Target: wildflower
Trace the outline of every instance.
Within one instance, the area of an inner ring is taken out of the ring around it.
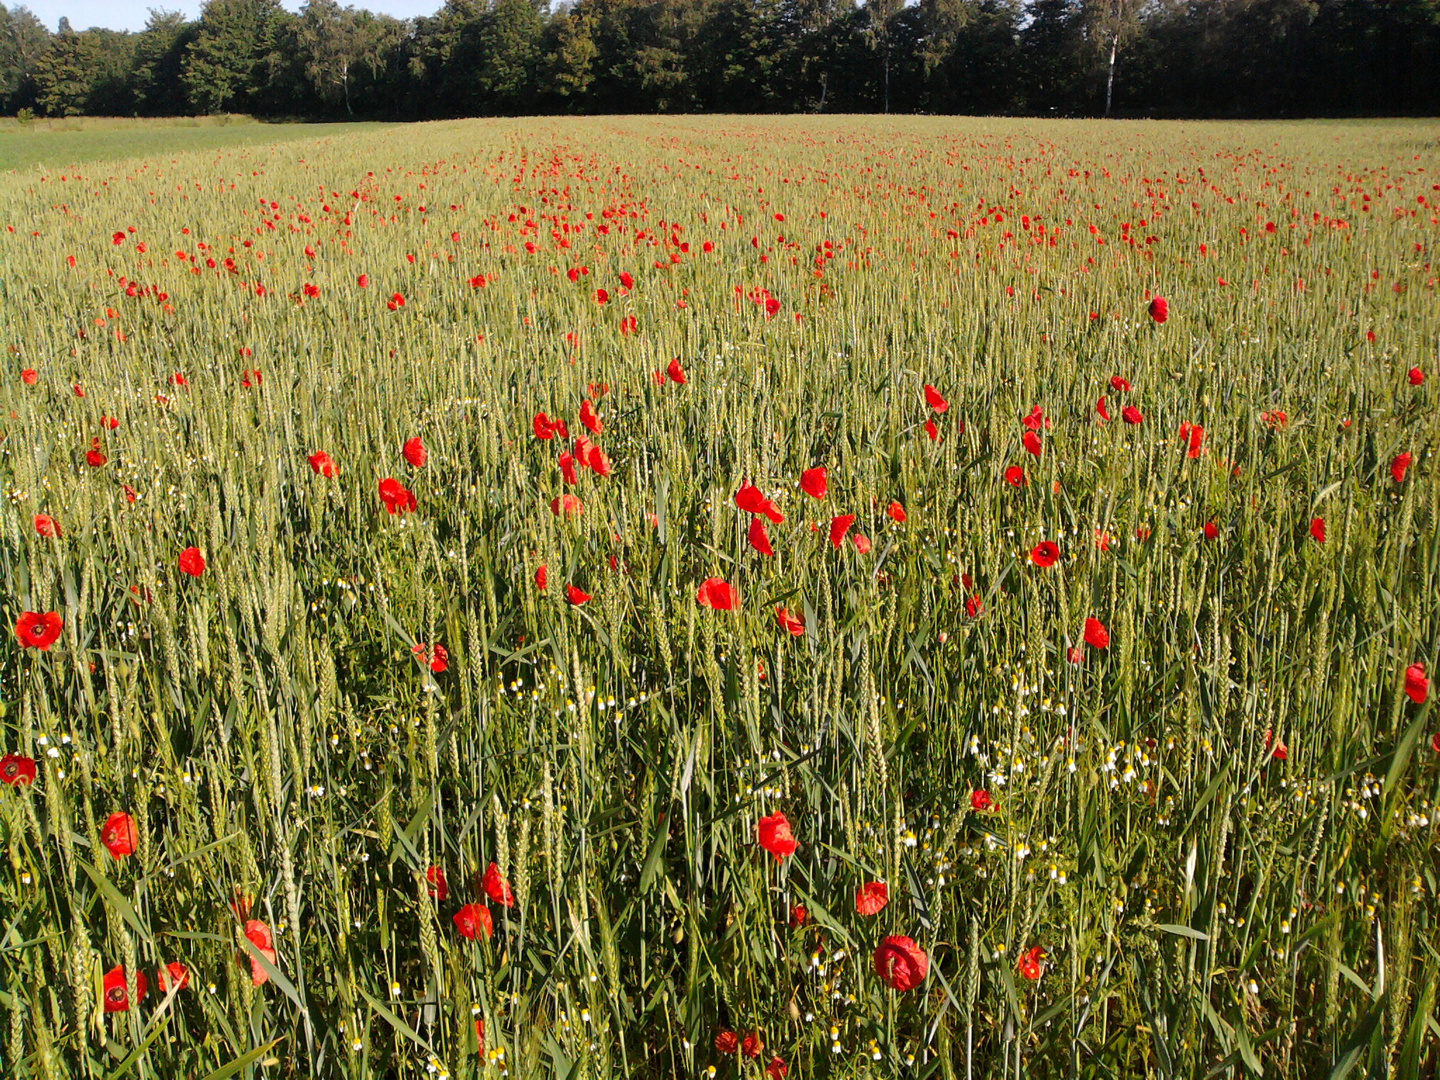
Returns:
[[[1408,381],[1411,386],[1418,386],[1424,383],[1425,377],[1423,370],[1418,367],[1412,367],[1408,373]]]
[[[828,491],[828,469],[824,466],[819,466],[803,471],[799,482],[803,491],[818,500],[823,499]]]
[[[931,441],[938,441],[940,437],[939,429],[933,418],[928,418],[924,425],[924,429]]]
[[[769,538],[765,523],[760,517],[755,517],[751,521],[748,531],[747,538],[751,547],[760,554],[767,556],[774,556],[774,550]]]
[[[1122,411],[1122,419],[1128,424],[1133,426],[1141,424],[1144,419],[1143,415],[1137,407],[1132,405],[1125,407]]]
[[[101,842],[116,860],[132,855],[138,847],[139,838],[135,819],[127,813],[117,812],[110,815],[101,831]]]
[[[204,574],[206,567],[206,561],[198,547],[191,546],[183,550],[180,554],[177,561],[179,570],[187,575],[198,578]]]
[[[855,522],[855,515],[839,515],[832,519],[829,534],[830,541],[835,549],[839,549],[846,535]]]
[[[104,975],[103,984],[103,998],[105,1013],[124,1012],[129,1010],[132,1003],[123,968],[118,964]],[[143,1000],[148,990],[148,980],[143,972],[135,972],[135,1004]]]
[[[892,501],[887,508],[886,513],[893,520],[898,523],[905,523],[907,519],[907,514],[905,509],[902,504],[897,501]]]
[[[185,964],[178,962],[171,962],[157,969],[157,983],[162,993],[169,994],[173,988],[177,991],[186,988],[189,984],[189,971]]]
[[[582,424],[594,434],[602,433],[603,423],[596,413],[590,400],[586,399],[582,404],[580,411],[580,417]]]
[[[22,381],[27,385],[35,385],[38,381],[38,372],[32,368],[26,368],[21,373]]]
[[[510,885],[496,863],[492,861],[488,866],[483,877],[482,886],[484,891],[491,901],[506,907],[514,907],[516,902]]]
[[[1201,455],[1201,450],[1205,433],[1203,427],[1197,424],[1182,423],[1179,430],[1179,434],[1182,444],[1186,444],[1186,456],[1190,459],[1198,459]]]
[[[858,890],[855,902],[857,914],[868,916],[874,915],[884,908],[888,902],[888,885],[883,882],[868,882]]]
[[[573,584],[567,584],[567,598],[572,605],[577,606],[581,606],[590,601],[593,597]]]
[[[742,1051],[747,1058],[757,1058],[764,1048],[763,1036],[759,1033],[753,1031],[746,1034],[741,1045]]]
[[[459,935],[473,941],[482,931],[487,939],[493,937],[493,919],[489,911],[484,905],[473,903],[464,906],[451,917]]]
[[[687,382],[687,375],[678,357],[671,359],[666,369],[666,372],[670,379],[676,383],[683,385]]]
[[[703,582],[697,594],[697,602],[702,606],[722,611],[734,610],[739,603],[738,593],[734,586],[719,578],[711,577]]]
[[[790,824],[783,813],[778,812],[773,815],[760,818],[757,827],[757,841],[760,847],[771,854],[778,862],[794,853],[798,845],[792,833]]]
[[[402,451],[403,456],[412,467],[418,468],[425,467],[428,457],[426,448],[421,437],[417,436],[411,438],[405,442]]]
[[[1030,557],[1032,562],[1042,568],[1048,568],[1054,565],[1060,558],[1060,552],[1057,544],[1051,541],[1042,541],[1031,550]]]
[[[1324,517],[1316,517],[1311,520],[1309,528],[1310,535],[1319,543],[1324,543],[1326,540],[1326,525]]]
[[[869,553],[872,548],[872,544],[867,535],[856,533],[852,539],[858,553],[864,555]]]
[[[1407,470],[1413,462],[1413,455],[1407,451],[1399,454],[1392,460],[1390,469],[1393,480],[1398,484],[1404,482]]]
[[[740,1042],[738,1034],[732,1030],[723,1029],[715,1035],[714,1045],[717,1052],[723,1055],[738,1053]]]
[[[251,919],[246,922],[244,928],[244,937],[259,954],[273,966],[278,962],[271,929],[262,921]],[[252,985],[259,987],[269,981],[270,974],[253,955],[246,951],[237,954],[237,960],[243,965],[247,958],[251,966]]]
[[[1149,315],[1156,324],[1162,324],[1166,322],[1169,316],[1169,302],[1163,297],[1157,296],[1151,300],[1148,309]]]
[[[1017,970],[1026,980],[1035,981],[1040,979],[1043,973],[1044,961],[1046,953],[1042,947],[1036,946],[1029,950],[1020,957],[1017,963]]]
[[[59,637],[64,625],[63,619],[57,612],[37,613],[25,611],[16,623],[16,633],[24,647],[48,651]]]
[[[769,1080],[785,1080],[788,1072],[788,1067],[786,1063],[781,1057],[774,1056],[766,1068],[766,1074]]]
[[[390,515],[402,514],[408,512],[414,512],[417,508],[417,504],[414,494],[393,478],[388,477],[380,480],[378,486],[380,497]]]
[[[1024,470],[1021,466],[1016,465],[1008,467],[1005,471],[1004,476],[1005,481],[1014,487],[1018,488],[1026,485],[1026,478]]]
[[[542,564],[536,568],[534,576],[535,583],[538,590],[543,591],[547,590],[548,580],[548,570],[546,565]]]
[[[0,782],[16,787],[23,784],[28,786],[33,784],[37,774],[36,764],[33,759],[11,753],[0,759]]]
[[[1406,668],[1404,691],[1415,704],[1424,704],[1428,697],[1429,681],[1423,664],[1415,663]]]
[[[805,633],[805,623],[802,615],[798,613],[793,613],[783,606],[779,606],[775,610],[776,619],[779,626],[793,636],[798,637]]]
[[[327,452],[322,450],[314,453],[307,458],[309,464],[315,474],[328,478],[333,478],[337,473],[337,465]]]
[[[1132,389],[1132,384],[1122,376],[1116,375],[1111,377],[1110,384],[1113,390],[1118,393],[1129,393]]]
[[[1037,458],[1041,456],[1042,452],[1042,444],[1040,435],[1036,432],[1032,430],[1028,430],[1024,433],[1023,442],[1025,450]]]
[[[38,535],[45,538],[57,538],[63,535],[61,527],[55,519],[47,514],[40,513],[35,515],[33,521],[34,527]]]
[[[884,983],[894,990],[904,992],[919,986],[925,980],[929,966],[929,958],[918,944],[908,937],[893,935],[885,938],[875,950],[874,963],[877,974]]]
[[[987,789],[976,789],[971,792],[970,797],[970,801],[972,809],[977,812],[984,812],[993,808],[994,804],[993,799]]]
[[[436,865],[430,865],[426,870],[427,893],[430,897],[440,903],[444,902],[449,893],[448,882],[443,867]]]
[[[405,306],[406,302],[406,298],[397,291],[387,303],[387,308],[393,312]]]
[[[580,515],[584,508],[582,501],[577,497],[568,493],[551,501],[550,508],[554,515],[570,518]]]
[[[1097,619],[1089,616],[1086,620],[1083,635],[1085,642],[1094,648],[1103,650],[1109,646],[1110,636],[1106,627]]]
[[[1101,395],[1096,404],[1096,411],[1102,421],[1107,422],[1111,420],[1111,416],[1108,410],[1106,395]]]
[[[924,393],[927,403],[935,412],[943,414],[949,409],[949,403],[933,385],[928,384],[924,385]]]

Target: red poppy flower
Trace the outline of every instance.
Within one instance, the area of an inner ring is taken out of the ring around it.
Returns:
[[[179,570],[187,575],[198,578],[205,572],[206,562],[199,548],[191,546],[181,552],[177,560]]]
[[[337,473],[337,466],[329,454],[322,450],[308,456],[307,460],[314,473],[332,479]]]
[[[110,815],[101,831],[101,842],[116,860],[132,855],[138,846],[139,838],[135,820],[129,813],[117,812]]]
[[[406,300],[402,293],[396,292],[387,303],[388,310],[394,311],[405,306]]]
[[[833,547],[837,549],[841,547],[842,542],[855,521],[855,514],[835,516],[832,520],[829,532],[829,537]]]
[[[763,1036],[756,1032],[750,1032],[745,1035],[741,1048],[745,1056],[754,1059],[764,1050]]]
[[[533,419],[532,424],[533,430],[536,437],[543,440],[553,439],[557,433],[555,423],[548,418],[543,411],[537,413]]]
[[[592,595],[585,592],[573,584],[567,584],[567,600],[574,606],[581,606],[593,599]]]
[[[1017,965],[1018,972],[1027,980],[1036,981],[1041,978],[1043,971],[1043,963],[1046,953],[1042,947],[1036,946],[1028,951],[1019,958]]]
[[[1127,424],[1134,425],[1138,425],[1142,423],[1144,418],[1138,408],[1132,405],[1125,407],[1122,411],[1122,418]]]
[[[1060,556],[1058,545],[1050,541],[1043,541],[1031,550],[1030,556],[1033,563],[1042,568],[1052,567],[1058,560]]]
[[[369,285],[369,279],[368,274],[363,274],[363,273],[357,276],[357,285],[361,288],[367,288]]]
[[[777,1056],[772,1058],[766,1069],[766,1074],[769,1080],[785,1080],[788,1073],[788,1067],[785,1061],[781,1058]]]
[[[262,372],[258,369],[248,369],[242,371],[242,387],[249,388],[260,386],[263,382],[263,377]]]
[[[428,647],[425,643],[417,643],[411,650],[422,664],[426,664],[433,673],[442,673],[448,670],[448,651],[443,645],[437,644]]]
[[[777,621],[781,628],[797,638],[805,633],[805,623],[802,615],[798,613],[793,613],[783,606],[778,606],[775,611]]]
[[[1132,384],[1122,376],[1116,375],[1110,379],[1110,384],[1114,391],[1118,393],[1129,393],[1132,389]]]
[[[56,612],[36,613],[25,611],[16,623],[16,632],[22,646],[47,651],[57,641],[64,626],[63,618]]]
[[[885,907],[888,902],[888,885],[883,882],[867,882],[857,891],[855,904],[857,913],[866,916],[871,916],[876,914]]]
[[[732,1030],[725,1029],[718,1032],[715,1037],[714,1044],[716,1051],[724,1056],[739,1052],[740,1040],[738,1034]]]
[[[687,375],[678,357],[671,359],[666,369],[666,372],[671,380],[679,384],[684,385],[687,381]]]
[[[1426,675],[1424,664],[1416,663],[1411,665],[1406,669],[1404,691],[1415,704],[1422,704],[1428,699],[1429,680]],[[0,769],[0,778],[3,778],[3,769]],[[33,762],[31,768],[31,775],[33,779]]]
[[[14,754],[6,754],[0,761],[0,781],[11,786],[27,785],[33,785],[37,772],[36,764],[33,759]]]
[[[1409,384],[1413,386],[1418,386],[1424,383],[1425,377],[1424,372],[1418,367],[1413,367],[1409,370],[1408,377]]]
[[[443,903],[448,896],[449,890],[447,878],[443,868],[437,865],[430,865],[426,872],[427,894],[438,902]]]
[[[583,502],[576,496],[567,493],[551,501],[550,508],[553,514],[570,518],[583,514]]]
[[[929,964],[928,957],[920,946],[909,937],[893,935],[885,938],[876,949],[874,959],[876,973],[885,984],[896,991],[905,992],[922,984],[928,972]]]
[[[739,509],[747,513],[756,514],[763,513],[767,502],[761,490],[757,487],[746,482],[737,491],[734,497],[734,502]]]
[[[808,924],[810,917],[808,910],[804,905],[797,904],[792,908],[790,916],[789,924],[792,929],[797,929]]]
[[[583,462],[599,476],[603,477],[611,475],[613,468],[611,461],[601,448],[592,445],[588,449]]]
[[[177,991],[184,989],[189,985],[189,971],[185,964],[178,962],[171,962],[157,969],[157,982],[161,993],[169,994],[173,988]]]
[[[1078,665],[1083,663],[1084,655],[1082,651],[1076,647],[1072,646],[1067,648],[1066,653],[1067,662],[1073,665]]]
[[[939,429],[933,418],[928,418],[923,426],[930,441],[938,441],[940,437]]]
[[[603,305],[609,302],[610,297],[608,291],[603,288],[597,288],[595,292],[595,299],[598,304]]]
[[[888,516],[898,523],[905,523],[907,520],[907,514],[902,504],[897,501],[892,501],[887,508],[886,512]]]
[[[972,619],[977,618],[983,613],[984,610],[982,598],[976,593],[966,599],[966,612],[968,617]]]
[[[994,805],[993,799],[987,789],[977,789],[971,792],[970,799],[972,809],[978,812],[984,812],[990,810]]]
[[[819,466],[804,471],[801,475],[800,482],[801,489],[817,500],[825,498],[828,488],[828,472],[826,466]]]
[[[1005,481],[1015,488],[1023,487],[1026,483],[1026,478],[1024,470],[1021,466],[1016,465],[1008,467],[1005,471],[1004,476]]]
[[[506,907],[514,907],[516,902],[511,886],[496,863],[492,861],[487,868],[483,877],[482,887],[491,901]]]
[[[1312,537],[1319,543],[1324,543],[1326,539],[1326,526],[1324,518],[1320,517],[1316,517],[1311,520],[1309,530]]]
[[[105,974],[103,980],[103,998],[105,1013],[125,1012],[129,1010],[132,1004],[123,968],[118,964]],[[148,980],[143,972],[135,972],[135,1004],[143,1001],[148,989]]]
[[[1203,535],[1206,540],[1212,541],[1218,538],[1219,534],[1219,529],[1218,525],[1213,519],[1206,522],[1203,528]]]
[[[542,564],[535,569],[534,580],[537,588],[541,591],[545,591],[548,583],[548,570],[546,565]]]
[[[86,458],[87,464],[94,468],[99,468],[104,466],[108,461],[107,455],[97,448],[93,448],[86,452]]]
[[[1032,430],[1027,430],[1023,436],[1023,442],[1025,450],[1037,458],[1041,456],[1042,452],[1042,444],[1040,435]]]
[[[948,410],[949,406],[948,402],[933,385],[927,384],[924,387],[924,392],[927,403],[935,412],[942,414]]]
[[[452,918],[458,933],[463,937],[473,940],[483,931],[486,939],[492,938],[494,930],[492,917],[488,909],[481,904],[471,903],[462,907]]]
[[[1100,416],[1101,420],[1107,422],[1111,420],[1111,416],[1108,409],[1106,396],[1102,395],[1098,400],[1096,404],[1096,413]]]
[[[1162,324],[1167,321],[1169,314],[1169,307],[1168,302],[1165,298],[1158,296],[1151,300],[1148,310],[1150,316],[1155,323]]]
[[[1085,642],[1095,649],[1104,649],[1108,647],[1110,640],[1110,636],[1106,627],[1097,619],[1093,617],[1088,617],[1085,623],[1083,635]]]
[[[1201,455],[1201,450],[1205,433],[1203,426],[1187,423],[1182,423],[1179,429],[1179,436],[1183,444],[1187,444],[1186,449],[1186,456],[1190,459],[1198,459]]]
[[[38,373],[35,369],[27,368],[22,371],[21,376],[24,383],[28,385],[35,385],[38,381]]]
[[[568,451],[562,451],[557,461],[565,483],[569,485],[574,485],[578,483],[578,472],[574,456]]]
[[[421,437],[417,436],[411,438],[405,442],[402,451],[403,456],[412,467],[419,468],[424,467],[428,459],[426,448]]]
[[[596,413],[590,400],[586,399],[582,404],[580,411],[580,417],[582,424],[594,434],[602,433],[603,423]]]
[[[751,521],[748,531],[748,541],[751,547],[760,554],[767,556],[774,556],[774,550],[769,538],[764,520],[759,517],[754,517]]]
[[[872,549],[872,543],[868,536],[856,532],[852,539],[859,554],[864,555],[869,553]]]
[[[39,536],[47,538],[57,538],[63,535],[61,527],[50,514],[35,514],[33,521],[36,532]]]
[[[416,511],[417,503],[414,494],[393,478],[384,478],[379,483],[379,494],[389,514],[393,515]]]
[[[717,577],[710,577],[703,582],[697,594],[697,602],[702,606],[721,611],[735,610],[739,603],[738,593],[734,586]]]
[[[1413,455],[1407,451],[1399,454],[1392,461],[1390,469],[1393,480],[1398,484],[1404,482],[1407,470],[1413,462]]]
[[[794,853],[798,845],[791,830],[791,826],[784,814],[779,812],[760,819],[757,825],[757,841],[760,847],[771,854],[778,862]]]
[[[263,921],[251,919],[244,924],[244,937],[273,967],[277,962],[277,955],[270,929]],[[269,981],[270,975],[248,951],[243,951],[236,956],[242,966],[248,960],[251,968],[252,984],[257,987]]]

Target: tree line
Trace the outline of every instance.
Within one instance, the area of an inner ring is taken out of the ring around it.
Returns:
[[[326,0],[309,0],[294,14],[274,0],[207,0],[197,21],[154,10],[144,31],[73,30],[65,19],[53,34],[26,8],[0,6],[0,113],[160,116],[241,112],[267,117],[433,118],[543,113],[726,112],[885,112],[1161,116],[1435,115],[1440,112],[1440,0],[864,0],[574,0],[552,8],[545,0],[449,0],[433,15],[404,21]]]

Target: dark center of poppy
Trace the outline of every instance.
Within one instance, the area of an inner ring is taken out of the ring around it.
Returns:
[[[106,991],[106,999],[109,1003],[116,1004],[123,1004],[126,999],[126,992],[124,986],[114,986]]]
[[[0,776],[7,780],[16,778],[19,774],[19,762],[10,761],[4,763],[3,767],[0,767]]]

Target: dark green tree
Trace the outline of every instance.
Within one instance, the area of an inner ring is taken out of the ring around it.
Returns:
[[[186,51],[182,81],[193,109],[208,114],[229,111],[250,111],[272,100],[276,74],[284,59],[277,50],[285,25],[285,13],[277,0],[207,0],[202,10],[198,32]]]
[[[0,112],[13,113],[21,108],[33,106],[37,91],[35,78],[40,60],[51,45],[52,37],[37,17],[24,6],[8,9],[0,3]]]

